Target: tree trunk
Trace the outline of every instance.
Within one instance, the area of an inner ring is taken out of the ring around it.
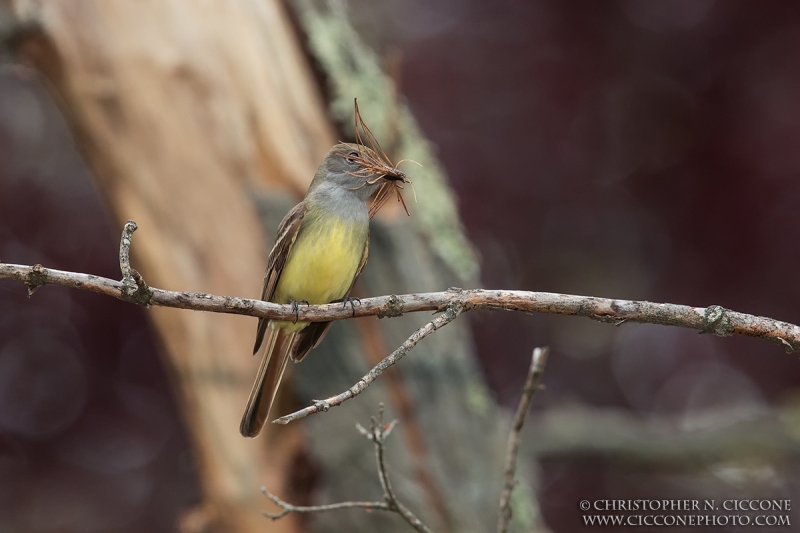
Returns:
[[[23,44],[23,51],[49,78],[120,228],[127,219],[135,219],[140,228],[133,240],[132,261],[148,283],[158,287],[233,295],[256,295],[261,285],[267,250],[252,191],[266,188],[297,193],[304,190],[334,138],[314,82],[286,13],[279,2],[210,1],[124,2],[62,0],[36,3],[19,0],[12,4],[18,19],[38,28]],[[297,531],[298,523],[292,516],[271,524],[258,512],[265,504],[258,490],[262,484],[288,499],[291,468],[304,448],[298,425],[278,429],[269,425],[259,439],[243,439],[238,432],[239,422],[259,360],[250,356],[255,324],[253,319],[154,308],[149,313],[164,345],[164,360],[171,371],[194,445],[204,497],[202,508],[183,519],[184,530],[238,531]]]

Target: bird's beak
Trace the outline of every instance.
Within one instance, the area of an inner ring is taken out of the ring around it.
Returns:
[[[409,181],[407,177],[404,172],[398,169],[392,169],[383,176],[388,181],[400,181],[406,183]]]

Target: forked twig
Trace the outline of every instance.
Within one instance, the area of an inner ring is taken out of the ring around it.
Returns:
[[[430,529],[406,507],[398,500],[392,488],[388,475],[385,462],[385,455],[384,442],[396,424],[396,420],[386,424],[383,422],[384,407],[382,403],[379,406],[379,412],[378,419],[372,417],[369,431],[357,424],[359,431],[375,444],[376,461],[380,482],[384,492],[384,498],[391,510],[400,514],[407,523],[417,531],[428,533],[432,533]]]
[[[366,502],[362,501],[350,501],[318,506],[295,506],[284,501],[272,494],[263,487],[261,489],[263,493],[282,509],[280,513],[263,512],[264,516],[277,520],[290,513],[307,513],[322,512],[350,508],[361,508],[369,511],[378,510],[397,513],[415,530],[424,533],[433,533],[430,529],[405,506],[398,499],[391,485],[386,467],[384,443],[396,424],[396,420],[384,424],[384,405],[380,403],[378,417],[372,417],[369,430],[356,423],[357,429],[369,440],[374,442],[378,475],[383,492],[383,501]]]
[[[118,281],[87,274],[63,271],[41,267],[0,263],[0,277],[20,280],[28,287],[29,295],[38,287],[49,284],[88,290],[145,306],[157,306],[244,315],[270,319],[315,322],[367,316],[394,317],[413,312],[428,311],[445,312],[418,330],[400,347],[382,361],[349,390],[280,419],[278,423],[286,423],[335,406],[359,394],[387,368],[398,361],[424,337],[455,319],[462,312],[478,310],[499,310],[581,316],[617,325],[624,323],[647,323],[690,328],[719,336],[742,335],[764,339],[780,345],[788,352],[800,351],[800,326],[770,318],[740,313],[715,305],[703,308],[676,304],[635,301],[541,292],[453,288],[441,292],[383,296],[361,299],[361,305],[348,310],[339,303],[305,306],[295,309],[289,304],[283,305],[259,300],[199,293],[169,291],[148,287],[138,273],[126,261],[134,224],[131,220],[122,237],[120,255],[123,274],[129,271],[136,285],[135,291],[129,281]]]
[[[342,393],[323,400],[316,400],[308,407],[276,419],[272,423],[284,425],[321,411],[326,411],[360,394],[382,373],[401,359],[418,343],[424,338],[455,319],[463,310],[462,305],[452,304],[447,307],[446,311],[416,331],[398,348],[379,363],[355,384],[350,388]]]
[[[501,495],[497,529],[498,533],[506,533],[512,516],[511,497],[515,484],[515,476],[517,461],[521,440],[521,431],[531,403],[532,397],[539,388],[539,383],[549,352],[549,348],[537,348],[533,351],[531,363],[517,408],[514,416],[512,428],[509,435],[505,459],[504,478],[504,485]]]

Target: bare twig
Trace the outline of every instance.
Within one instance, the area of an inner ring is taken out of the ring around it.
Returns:
[[[382,377],[387,394],[391,397],[391,404],[403,428],[402,437],[410,458],[410,466],[424,500],[428,502],[435,514],[432,518],[439,523],[433,525],[444,532],[453,532],[453,518],[441,488],[434,478],[428,466],[428,445],[421,424],[420,413],[415,410],[408,384],[398,372],[385,371]],[[360,320],[355,322],[364,343],[362,348],[366,361],[371,365],[378,364],[390,352],[386,348],[386,342],[379,323],[374,320]]]
[[[130,284],[135,285],[131,270],[129,256],[130,247],[132,242],[132,235],[138,228],[137,224],[133,220],[129,220],[124,226],[120,243],[119,259],[123,285]]]
[[[121,299],[148,306],[152,296],[152,290],[148,287],[139,273],[130,267],[130,261],[129,256],[132,239],[132,235],[138,228],[134,220],[129,220],[124,226],[120,243],[119,258],[122,277],[120,295]]]
[[[377,365],[355,385],[341,394],[319,401],[304,409],[278,419],[276,423],[285,424],[337,405],[359,394],[387,368],[397,362],[424,337],[455,319],[461,312],[477,309],[551,313],[582,316],[619,325],[624,322],[650,323],[691,328],[721,336],[737,334],[761,338],[780,344],[789,352],[800,350],[800,327],[786,322],[731,311],[716,305],[700,308],[681,305],[599,298],[549,293],[500,290],[465,290],[453,288],[443,292],[364,298],[360,305],[349,310],[337,303],[297,308],[258,300],[182,292],[175,292],[149,288],[137,271],[130,268],[129,255],[131,236],[137,225],[130,220],[125,226],[120,247],[120,265],[123,276],[122,282],[85,274],[46,269],[40,265],[29,266],[0,263],[0,278],[21,279],[28,287],[29,295],[41,285],[54,284],[89,290],[147,306],[155,305],[178,308],[247,315],[281,320],[326,321],[361,316],[396,317],[408,312],[429,311],[445,312],[416,331],[405,343]],[[135,291],[130,281],[131,277],[136,284]]]
[[[270,513],[266,511],[262,511],[262,515],[276,521],[290,513],[308,513],[323,512],[351,508],[361,508],[369,511],[374,510],[391,511],[388,504],[384,502],[351,501],[341,502],[333,504],[314,506],[295,506],[282,500],[268,491],[263,485],[260,491],[282,509],[280,513]]]
[[[539,387],[539,382],[544,369],[549,351],[548,347],[542,348],[536,347],[533,352],[531,363],[518,405],[515,413],[512,427],[509,437],[505,461],[505,483],[501,494],[497,533],[506,533],[512,516],[511,497],[515,484],[515,475],[517,460],[521,439],[521,431],[531,403],[531,399]]]
[[[349,310],[337,303],[297,308],[258,300],[162,290],[148,287],[138,272],[129,267],[129,251],[132,233],[136,228],[135,222],[130,221],[125,225],[120,246],[120,266],[124,277],[121,282],[86,274],[47,269],[39,265],[29,266],[0,263],[0,277],[23,280],[31,294],[41,285],[54,284],[89,290],[147,306],[151,305],[254,316],[281,320],[324,321],[364,316],[393,317],[409,312],[434,311],[445,312],[415,332],[404,344],[383,360],[349,390],[279,419],[275,423],[285,424],[337,405],[359,394],[387,368],[397,362],[424,337],[455,319],[461,312],[478,309],[549,313],[582,316],[619,325],[624,322],[650,323],[691,328],[721,336],[737,334],[761,338],[780,344],[788,352],[800,350],[800,327],[786,322],[731,311],[716,305],[700,308],[671,304],[621,300],[548,293],[504,290],[465,290],[453,288],[443,292],[386,296],[362,299],[360,305]]]
[[[431,533],[431,530],[424,524],[407,508],[398,500],[392,488],[385,465],[384,448],[384,442],[386,437],[390,434],[396,423],[396,420],[384,425],[383,417],[384,409],[380,403],[378,419],[372,416],[369,434],[362,426],[358,429],[369,438],[375,445],[376,461],[380,482],[384,492],[384,498],[390,509],[400,514],[407,523],[416,530],[425,533]]]
[[[383,502],[350,501],[318,506],[295,506],[284,501],[269,492],[263,486],[261,489],[263,493],[282,509],[280,513],[262,513],[275,521],[292,512],[299,513],[306,513],[321,512],[349,508],[362,508],[366,510],[380,510],[398,513],[414,530],[424,533],[432,533],[430,529],[406,507],[399,501],[392,488],[388,475],[385,462],[384,443],[396,424],[396,420],[386,424],[383,419],[384,408],[381,402],[378,417],[372,417],[369,430],[357,423],[357,429],[375,445],[376,462],[379,479],[383,490]]]
[[[311,406],[274,420],[273,423],[284,425],[321,411],[326,411],[360,394],[382,373],[401,359],[421,340],[438,329],[451,322],[463,311],[462,307],[456,303],[451,303],[443,313],[417,330],[398,348],[374,367],[352,387],[342,393],[323,400],[315,400]]]
[[[368,316],[393,317],[412,312],[441,311],[451,304],[458,304],[463,311],[480,310],[500,310],[582,316],[603,322],[618,324],[625,322],[648,323],[684,327],[719,336],[741,335],[765,339],[780,345],[788,352],[800,351],[800,326],[770,318],[735,312],[716,305],[705,308],[665,303],[622,300],[552,293],[506,290],[462,289],[454,288],[441,292],[383,296],[363,299],[355,309],[345,308],[339,303],[303,306],[296,310],[292,306],[244,298],[148,288],[135,271],[130,270],[139,287],[134,302],[149,306],[158,306],[261,317],[280,320],[325,321]],[[0,278],[17,279],[27,284],[30,290],[46,284],[59,285],[87,290],[130,301],[122,282],[87,274],[55,270],[36,265],[32,266],[0,263]]]

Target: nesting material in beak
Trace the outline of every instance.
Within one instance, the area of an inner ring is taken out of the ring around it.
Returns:
[[[410,214],[401,192],[405,183],[411,184],[411,182],[402,170],[398,169],[391,161],[381,147],[374,135],[364,121],[358,107],[357,99],[355,99],[354,127],[356,142],[360,148],[358,157],[353,157],[360,163],[361,169],[351,174],[363,176],[368,184],[372,185],[381,182],[380,186],[369,209],[369,215],[371,219],[388,200],[393,191],[409,216]]]

